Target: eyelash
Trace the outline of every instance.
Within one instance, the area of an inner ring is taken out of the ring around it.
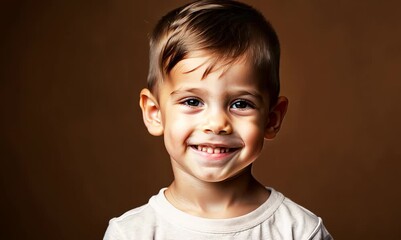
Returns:
[[[183,100],[182,99],[181,104],[191,107],[200,107],[200,105],[203,105],[202,101],[200,99],[194,98],[188,98]],[[196,104],[193,103],[195,102]]]
[[[249,101],[242,99],[238,99],[234,101],[230,106],[230,108],[238,109],[243,110],[247,109],[251,108],[249,109],[254,109],[255,107],[255,105]],[[238,103],[243,104],[245,103],[247,105],[244,107],[234,107],[232,106],[236,106],[234,105]]]
[[[238,99],[231,103],[230,108],[235,109],[241,110],[250,109],[254,109],[255,107],[255,105],[249,101],[247,100],[242,99]],[[203,102],[200,99],[191,97],[183,100],[180,103],[183,105],[194,108],[203,106]],[[236,104],[245,104],[245,106],[239,106],[235,107]]]

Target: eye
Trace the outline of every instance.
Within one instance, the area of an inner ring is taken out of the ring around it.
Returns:
[[[199,99],[193,98],[188,98],[190,99],[185,99],[182,103],[182,104],[192,107],[199,107],[203,105],[201,101]]]
[[[253,109],[254,107],[255,106],[251,103],[245,100],[236,100],[233,104],[232,102],[231,108],[238,109],[246,109],[250,108]]]

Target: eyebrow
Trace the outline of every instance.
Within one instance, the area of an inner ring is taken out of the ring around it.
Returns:
[[[243,90],[235,91],[236,90],[232,91],[233,93],[233,94],[241,96],[246,95],[250,95],[254,97],[260,101],[263,102],[263,97],[260,92],[254,91],[249,91]],[[231,92],[230,93],[231,95]]]
[[[170,96],[184,93],[186,93],[201,94],[206,92],[207,91],[197,88],[181,88],[176,90],[175,90],[169,94],[172,95]]]

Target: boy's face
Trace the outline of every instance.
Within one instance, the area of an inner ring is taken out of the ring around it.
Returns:
[[[179,62],[173,69],[166,80],[159,87],[159,102],[152,96],[141,95],[141,106],[144,112],[144,119],[149,131],[155,135],[164,134],[165,146],[171,158],[174,173],[176,178],[178,174],[195,178],[205,182],[218,182],[231,178],[255,161],[262,149],[265,137],[272,138],[278,130],[282,117],[274,116],[274,121],[270,121],[268,95],[260,86],[260,81],[255,74],[251,65],[245,61],[240,61],[225,68],[218,68],[202,79],[204,73],[208,66],[208,58],[203,56],[185,59]],[[152,102],[153,110],[146,112],[146,105]],[[152,123],[147,123],[146,116],[153,118]],[[150,129],[159,123],[157,132]]]

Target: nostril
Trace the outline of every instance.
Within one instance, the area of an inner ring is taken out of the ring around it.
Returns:
[[[225,127],[227,128],[217,130],[209,129],[205,129],[204,132],[207,133],[211,133],[217,135],[224,135],[231,134],[232,130],[231,131],[231,127]]]
[[[220,135],[222,135],[227,134],[227,130],[221,130],[217,133]]]
[[[229,134],[232,132],[232,128],[231,123],[227,116],[223,115],[220,113],[216,113],[205,119],[205,120],[203,128],[205,133],[212,133],[216,135],[222,135]]]

